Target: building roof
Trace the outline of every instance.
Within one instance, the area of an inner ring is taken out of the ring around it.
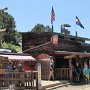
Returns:
[[[80,58],[84,58],[82,59],[86,58],[90,59],[90,53],[79,52],[75,52],[65,51],[55,51],[55,54],[62,56],[64,56],[65,59],[70,58],[78,58],[76,57]]]
[[[38,34],[36,35],[40,34],[42,35],[43,34],[50,34],[51,35],[53,33],[49,32],[21,32],[22,36],[24,34],[31,34],[29,33],[34,34]],[[65,37],[66,36],[72,38],[76,38],[76,36],[63,34],[62,33],[54,32],[54,34],[58,34],[57,35]],[[90,41],[90,39],[89,38],[81,37],[77,36],[78,41],[79,40],[83,40]]]
[[[63,37],[67,36],[71,38],[76,38],[76,36],[71,35],[67,35],[59,33],[54,33],[57,34],[60,36],[64,36]],[[77,36],[77,40],[83,40],[90,41],[90,39],[89,38],[81,37]]]
[[[51,60],[53,57],[47,54],[41,53],[43,54],[39,54],[37,57],[37,59],[42,60]]]

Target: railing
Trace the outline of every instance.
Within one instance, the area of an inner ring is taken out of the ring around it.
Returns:
[[[56,68],[55,71],[55,75],[56,79],[65,80],[69,80],[69,68]]]
[[[3,74],[0,74],[0,87],[8,87],[13,86],[14,90],[18,90],[16,89],[21,90],[27,90],[25,89],[34,90],[38,90],[38,72],[36,71],[30,71],[28,72],[7,72]]]

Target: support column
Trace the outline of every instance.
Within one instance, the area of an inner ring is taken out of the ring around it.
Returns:
[[[69,80],[72,81],[73,80],[72,71],[72,58],[69,58]]]
[[[38,88],[41,89],[42,88],[41,79],[41,64],[42,63],[38,62]]]

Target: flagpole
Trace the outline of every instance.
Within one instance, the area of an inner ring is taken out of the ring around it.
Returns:
[[[55,13],[52,5],[51,17],[51,21],[52,29],[51,35],[52,39],[51,43],[52,41],[52,50],[51,51],[54,63],[53,63],[55,66],[54,62],[55,64],[54,57],[54,49],[53,40],[54,30],[53,25],[53,21],[55,21]],[[54,79],[54,71],[53,73],[53,81]]]
[[[77,42],[77,30],[75,30],[76,40]],[[76,29],[76,24],[75,27]]]
[[[77,42],[77,35],[76,24],[76,17],[75,19],[75,35],[76,39],[75,39]]]
[[[53,23],[52,26],[52,36],[51,34],[52,38],[52,51],[53,63],[54,61],[53,66],[55,65],[54,56],[54,47],[53,40],[54,36],[53,38],[54,33],[53,30],[54,32]],[[55,73],[53,71],[53,81],[55,77],[55,75],[54,77]],[[54,67],[53,70],[55,70]]]
[[[53,25],[53,21],[55,21],[55,13],[52,5],[51,17],[51,21],[52,29],[52,36],[51,34],[52,38],[52,55],[54,59],[54,51],[53,38],[53,32],[54,30]]]
[[[54,32],[53,23],[52,26],[52,55],[54,59],[54,50],[53,39],[53,30]]]

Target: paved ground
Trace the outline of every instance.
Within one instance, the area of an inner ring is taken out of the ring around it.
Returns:
[[[41,81],[42,85],[43,86],[52,85],[53,84],[60,83],[64,83],[69,82],[67,80],[63,80],[57,81],[59,80],[53,81],[43,80]]]
[[[54,89],[51,90],[90,90],[90,82],[89,84],[81,85],[68,85],[68,87],[66,86],[61,87]]]
[[[63,80],[57,81],[53,81],[43,80],[41,81],[42,87],[43,88],[45,88],[43,89],[50,87],[56,86],[57,84],[61,84],[62,86],[63,83],[67,83],[69,81]],[[0,89],[1,90],[10,90],[8,89],[7,89],[3,88],[5,89]]]
[[[82,84],[72,84],[68,83],[70,84],[65,84],[63,87],[61,84],[61,86],[55,89],[56,88],[49,88],[44,90],[90,90],[90,82],[87,84],[82,85],[84,84],[80,85]],[[42,81],[42,86],[53,85],[56,83],[61,83],[66,82],[68,81]],[[3,90],[10,90],[8,89],[0,89]]]

